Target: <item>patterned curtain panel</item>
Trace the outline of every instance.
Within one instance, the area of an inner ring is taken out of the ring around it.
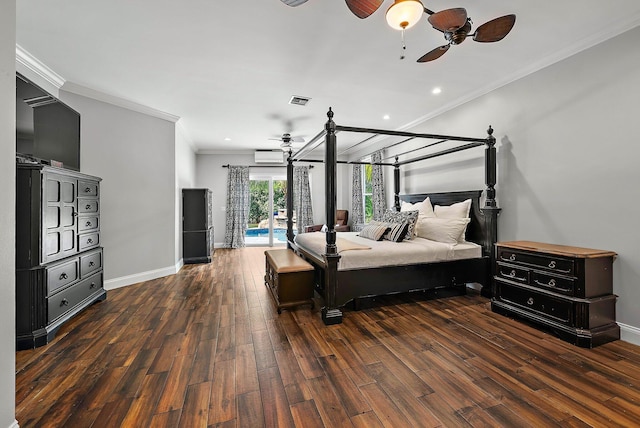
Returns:
[[[373,217],[374,220],[381,220],[383,215],[386,210],[386,201],[384,187],[383,173],[381,165],[372,165],[372,185]],[[382,151],[377,151],[372,154],[372,164],[382,162]]]
[[[226,225],[224,246],[227,248],[238,248],[245,247],[245,234],[248,219],[250,203],[249,180],[249,167],[241,166],[230,166],[229,170],[227,186]]]
[[[352,191],[351,216],[353,224],[360,224],[364,223],[363,200],[362,173],[362,165],[356,164],[351,167],[353,167],[352,172],[353,176],[352,181]]]
[[[297,232],[302,234],[305,226],[313,225],[313,217],[311,195],[309,181],[309,170],[308,166],[294,166],[293,198],[296,217]]]

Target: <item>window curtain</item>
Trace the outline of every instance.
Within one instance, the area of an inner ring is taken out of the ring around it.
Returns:
[[[373,220],[381,220],[385,210],[386,210],[386,202],[383,176],[382,165],[372,165],[372,191],[373,213]],[[377,151],[372,154],[372,164],[378,163],[382,162],[382,151]]]
[[[305,226],[313,225],[313,217],[311,195],[309,181],[309,170],[308,166],[294,166],[293,173],[293,206],[296,217],[296,227],[298,233],[302,233]]]
[[[362,166],[359,164],[354,164],[352,167],[352,176],[353,174],[352,183],[352,191],[351,216],[353,224],[360,224],[364,223],[363,200],[362,173]]]
[[[238,248],[245,247],[245,234],[248,219],[250,203],[249,180],[249,167],[243,166],[230,166],[227,183],[226,225],[224,247],[229,248]]]

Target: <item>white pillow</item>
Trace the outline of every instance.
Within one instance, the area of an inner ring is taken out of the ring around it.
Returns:
[[[468,218],[470,210],[471,203],[471,199],[467,199],[467,200],[447,206],[436,205],[434,209],[435,216],[441,218]]]
[[[420,237],[439,242],[455,244],[460,242],[460,237],[464,235],[464,231],[467,225],[470,221],[470,218],[435,218],[425,218],[419,219],[416,225],[416,233],[418,237]]]
[[[424,201],[415,203],[409,203],[401,200],[401,212],[419,210],[419,217],[435,217],[434,211],[429,197],[427,197]]]

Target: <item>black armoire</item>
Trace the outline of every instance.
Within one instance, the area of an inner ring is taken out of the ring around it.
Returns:
[[[197,189],[183,189],[182,193],[183,203],[183,260],[185,264],[192,263],[207,263],[211,262],[211,258],[214,250],[213,246],[214,240],[213,234],[212,209],[212,193],[209,189],[203,188]]]
[[[106,298],[106,292],[103,287],[103,252],[100,239],[100,178],[65,169],[36,164],[18,164],[16,175],[16,340],[17,350],[32,348],[46,344],[52,340],[60,326],[89,305]]]

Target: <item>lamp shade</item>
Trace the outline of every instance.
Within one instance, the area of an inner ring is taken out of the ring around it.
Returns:
[[[394,4],[390,6],[386,13],[386,19],[388,24],[393,28],[399,30],[407,29],[418,23],[424,12],[424,5],[418,0],[395,0]]]

